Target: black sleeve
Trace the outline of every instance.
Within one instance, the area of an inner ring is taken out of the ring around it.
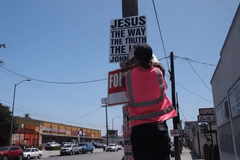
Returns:
[[[162,71],[164,79],[165,77],[165,70],[163,66],[160,62],[157,62],[153,63],[154,68],[155,67],[157,67]]]
[[[126,72],[123,72],[121,80],[121,84],[123,88],[126,88],[125,80]]]

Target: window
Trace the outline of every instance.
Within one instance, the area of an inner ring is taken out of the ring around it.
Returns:
[[[4,148],[0,148],[0,151],[7,151],[8,149],[8,147],[2,147]]]
[[[19,147],[12,147],[11,146],[10,151],[14,151],[19,150]]]
[[[35,152],[38,152],[40,150],[36,149],[35,148]]]

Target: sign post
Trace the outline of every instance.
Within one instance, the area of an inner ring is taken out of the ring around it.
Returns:
[[[102,98],[101,101],[102,107],[105,107],[106,115],[106,132],[107,146],[108,144],[108,122],[107,109],[108,99],[106,98]]]
[[[210,132],[211,141],[212,145],[213,145],[212,128],[212,124],[215,124],[216,123],[215,119],[214,108],[199,108],[198,122],[207,122],[209,126],[210,129],[209,134]]]
[[[124,160],[133,160],[132,153],[132,147],[130,139],[131,132],[130,117],[130,110],[128,105],[127,104],[123,106],[123,131],[124,147]]]

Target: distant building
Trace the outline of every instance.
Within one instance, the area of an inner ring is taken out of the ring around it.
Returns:
[[[217,66],[211,80],[212,89],[215,112],[217,125],[218,137],[220,154],[221,160],[240,160],[240,5],[239,5],[231,25],[227,36],[221,51],[220,54],[220,58]]]
[[[80,141],[95,142],[100,142],[101,138],[101,131],[99,130],[87,128],[76,126],[67,125],[58,123],[39,120],[28,118],[19,117],[15,117],[15,118],[17,122],[21,126],[19,130],[14,134],[12,136],[12,144],[14,144],[18,145],[24,143],[30,146],[39,146],[48,142],[52,142],[54,141],[59,143],[62,142],[69,142],[78,141],[78,135],[77,135],[79,130],[82,129],[83,133],[83,137],[82,135]]]
[[[204,152],[203,148],[204,144],[210,144],[211,142],[209,141],[210,139],[209,135],[208,138],[209,138],[207,141],[207,138],[201,132],[200,126],[198,121],[187,121],[189,122],[185,122],[184,131],[184,142],[188,148],[189,148],[200,157],[203,158],[204,158]],[[212,134],[213,141],[213,145],[217,144],[216,134]],[[216,125],[212,125],[212,130],[216,130]]]

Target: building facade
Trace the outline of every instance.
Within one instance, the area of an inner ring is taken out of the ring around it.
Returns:
[[[221,160],[240,160],[240,8],[239,5],[233,20],[224,44],[220,53],[220,58],[217,66],[211,80],[212,89],[215,112],[217,125],[218,137],[220,153]]]
[[[210,134],[207,134],[207,138],[201,132],[201,128],[198,121],[187,121],[189,122],[185,122],[184,133],[185,144],[195,153],[201,158],[203,158],[205,157],[204,152],[204,145],[207,144],[211,144],[210,138],[211,140]],[[212,142],[213,146],[217,144],[217,136],[214,132],[212,135]],[[211,125],[211,130],[216,130],[216,125]],[[210,128],[208,125],[208,130],[210,130]],[[208,138],[208,140],[206,139]]]
[[[81,141],[94,142],[100,142],[101,138],[101,131],[99,130],[81,127],[62,124],[57,123],[38,120],[20,117],[15,117],[16,120],[19,125],[20,123],[20,128],[16,133],[12,135],[12,144],[14,144],[19,145],[23,143],[28,145],[31,146],[40,146],[48,142],[52,142],[54,141],[59,143],[64,142],[69,142],[78,141],[78,132],[81,128],[83,132],[83,136],[79,137]]]

